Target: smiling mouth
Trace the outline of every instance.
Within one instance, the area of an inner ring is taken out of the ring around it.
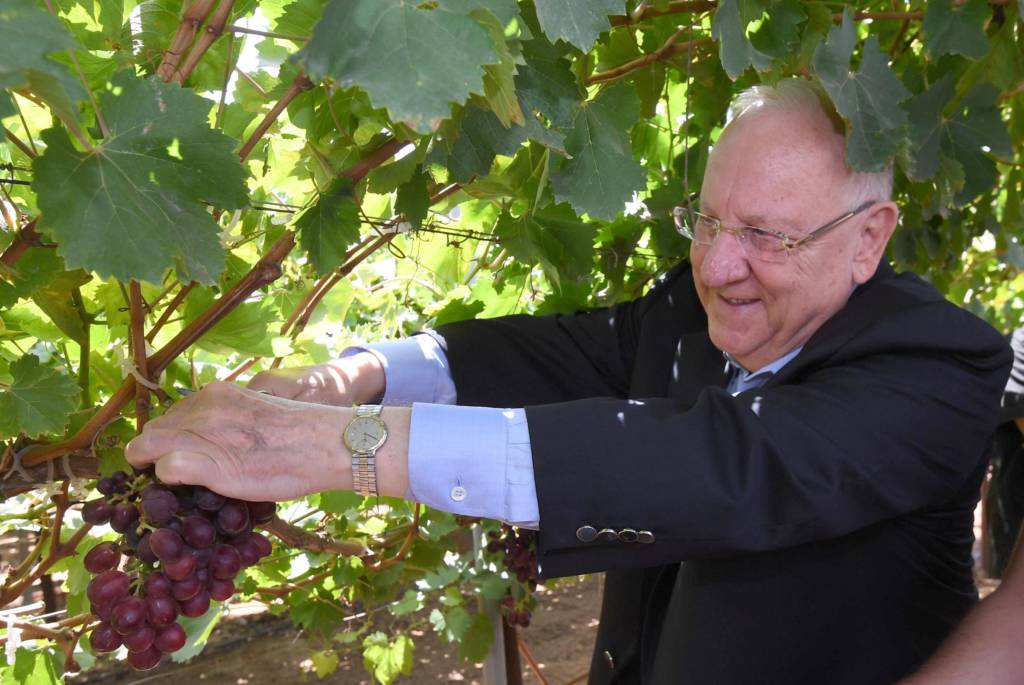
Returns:
[[[758,301],[757,299],[733,298],[728,297],[720,296],[722,300],[723,300],[728,304],[736,306],[752,304]]]

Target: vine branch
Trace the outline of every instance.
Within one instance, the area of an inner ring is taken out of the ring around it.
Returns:
[[[278,117],[299,94],[313,87],[313,83],[301,71],[292,82],[289,88],[282,97],[266,115],[238,152],[239,158],[243,161],[248,157],[258,142],[266,133]]]
[[[145,308],[140,285],[137,280],[132,280],[129,285],[130,301],[130,329],[132,348],[133,362],[138,373],[147,381],[151,379],[146,351],[145,322]],[[144,426],[149,421],[150,399],[150,389],[143,383],[136,382],[135,389],[137,431],[141,432]]]
[[[288,523],[276,516],[274,519],[260,526],[264,530],[272,534],[290,547],[321,553],[328,552],[342,555],[364,557],[371,555],[371,550],[361,543],[352,541],[341,541],[315,534]]]
[[[210,47],[223,33],[226,25],[234,6],[235,0],[223,0],[219,6],[186,58],[184,63],[180,69],[176,71],[170,80],[179,84],[184,82],[190,75]]]
[[[165,52],[162,61],[157,70],[157,74],[162,81],[169,82],[174,78],[177,72],[177,66],[186,49],[191,46],[202,24],[212,10],[217,0],[195,0],[188,8],[183,16],[180,24],[170,45]]]

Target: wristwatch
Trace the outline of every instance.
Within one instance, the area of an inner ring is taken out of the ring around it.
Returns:
[[[380,415],[384,407],[377,405],[361,405],[356,408],[355,416],[343,432],[343,441],[351,453],[353,490],[363,496],[377,496],[377,486],[375,456],[376,452],[385,442],[388,434],[386,425]]]

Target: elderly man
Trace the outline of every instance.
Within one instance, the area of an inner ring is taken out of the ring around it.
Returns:
[[[233,497],[284,499],[334,487],[410,497],[440,508],[540,527],[538,559],[544,577],[608,570],[601,622],[590,679],[592,683],[891,683],[923,661],[975,600],[970,551],[973,509],[1010,356],[1002,336],[912,275],[897,275],[881,259],[899,217],[890,198],[891,174],[856,174],[845,166],[842,124],[817,88],[796,79],[742,95],[708,162],[698,207],[677,210],[680,228],[693,238],[690,261],[674,268],[643,298],[605,310],[541,318],[523,316],[465,322],[317,367],[258,376],[251,385],[279,398],[217,383],[178,404],[129,445],[128,459],[137,466],[152,463],[165,481],[203,484]],[[329,406],[376,401],[428,403],[383,408]]]

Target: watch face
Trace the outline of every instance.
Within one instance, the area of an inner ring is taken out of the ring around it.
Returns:
[[[365,451],[377,448],[383,443],[386,436],[385,426],[381,420],[375,417],[357,417],[349,424],[344,433],[344,440],[349,449],[355,451]]]

